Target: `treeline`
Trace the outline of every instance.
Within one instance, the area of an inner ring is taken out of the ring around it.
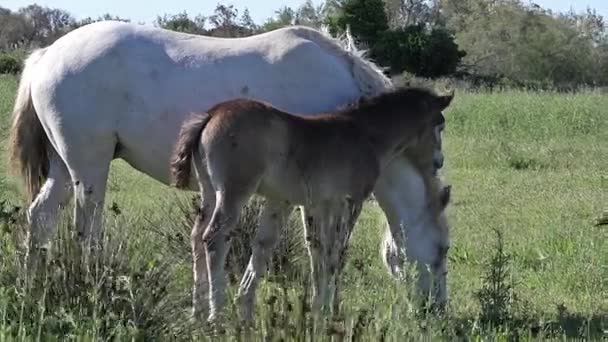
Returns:
[[[404,73],[427,78],[447,77],[463,78],[484,83],[500,82],[515,85],[531,84],[561,86],[575,86],[579,85],[608,86],[608,38],[604,18],[591,9],[583,13],[555,13],[532,3],[528,4],[518,0],[328,0],[316,6],[309,0],[296,8],[282,7],[263,23],[254,23],[247,9],[241,10],[232,6],[218,4],[213,13],[191,16],[186,13],[168,14],[157,17],[153,24],[159,27],[190,33],[220,37],[243,37],[290,25],[327,26],[333,34],[341,34],[349,27],[359,46],[367,50],[371,58],[386,69],[391,76]],[[6,55],[0,58],[0,72],[7,58],[15,59],[10,71],[17,72],[20,65],[19,57],[29,48],[47,45],[71,30],[94,21],[113,19],[129,21],[107,14],[95,19],[77,20],[64,10],[31,5],[14,12],[0,8],[0,49]]]

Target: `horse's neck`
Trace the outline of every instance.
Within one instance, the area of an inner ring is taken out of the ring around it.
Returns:
[[[407,157],[407,171],[406,175],[410,178],[410,182],[417,184],[418,190],[417,192],[412,191],[408,191],[404,199],[407,203],[407,207],[412,209],[412,214],[410,215],[414,221],[415,220],[419,219],[423,212],[427,210],[429,199],[435,185],[431,177],[424,173],[424,170],[412,160]]]
[[[428,197],[428,185],[423,176],[411,161],[407,158],[396,158],[382,171],[384,176],[379,179],[376,187],[375,196],[384,210],[391,225],[403,225],[406,227],[410,227],[418,225],[421,218],[427,209]],[[407,188],[407,192],[402,190]]]

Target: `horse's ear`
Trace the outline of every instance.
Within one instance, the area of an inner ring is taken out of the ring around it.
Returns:
[[[451,185],[447,185],[442,188],[439,197],[440,195],[440,204],[442,209],[445,209],[449,203],[451,198]]]
[[[444,95],[441,95],[436,98],[436,106],[438,111],[442,111],[450,105],[455,95],[454,89],[450,91],[450,92]]]

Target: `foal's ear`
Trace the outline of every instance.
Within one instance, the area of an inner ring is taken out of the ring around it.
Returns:
[[[442,188],[439,196],[440,204],[442,209],[445,209],[449,203],[451,198],[451,185],[447,185]]]
[[[444,95],[437,96],[435,102],[435,106],[438,111],[442,111],[446,109],[450,104],[454,98],[455,94],[454,90],[451,90],[450,92]]]

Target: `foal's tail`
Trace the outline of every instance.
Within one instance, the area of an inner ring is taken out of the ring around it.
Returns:
[[[211,118],[209,114],[205,113],[201,114],[197,113],[183,123],[178,139],[174,147],[171,159],[171,184],[176,187],[181,189],[186,188],[189,184],[191,174],[192,162],[192,155],[197,152],[200,138],[203,130]]]
[[[40,49],[33,52],[27,59],[21,77],[12,115],[12,125],[10,129],[9,150],[9,164],[13,172],[19,175],[24,181],[30,201],[34,199],[48,176],[49,168],[49,152],[50,144],[47,136],[39,120],[31,98],[31,84],[34,67],[45,53],[46,49]]]

